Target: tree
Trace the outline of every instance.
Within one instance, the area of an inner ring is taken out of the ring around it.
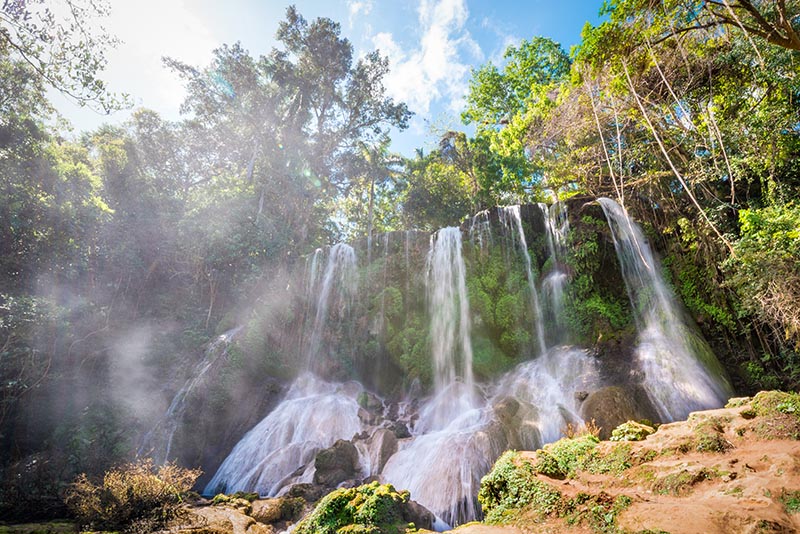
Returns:
[[[474,152],[481,155],[480,172],[476,173],[476,182],[492,201],[530,201],[536,184],[541,183],[542,173],[534,164],[525,145],[526,131],[542,121],[553,107],[560,87],[565,81],[570,69],[570,60],[560,45],[549,38],[535,37],[530,40],[523,40],[518,47],[510,46],[504,54],[506,62],[502,70],[489,63],[473,71],[467,101],[467,108],[462,114],[462,121],[466,124],[476,123],[477,129]]]
[[[213,154],[204,173],[207,179],[225,173],[244,177],[255,186],[257,220],[271,219],[298,243],[310,242],[309,233],[318,234],[326,217],[325,202],[346,192],[351,180],[352,163],[358,159],[364,145],[373,146],[384,137],[389,127],[405,128],[410,115],[406,106],[386,97],[383,81],[388,69],[388,62],[375,51],[354,62],[351,43],[340,36],[340,26],[329,19],[306,20],[291,6],[276,35],[283,46],[256,60],[238,44],[217,49],[212,66],[202,71],[173,60],[167,61],[187,82],[189,95],[182,109],[193,115],[188,126],[204,151]]]
[[[107,34],[96,21],[109,14],[109,6],[104,0],[62,0],[55,2],[48,0],[31,0],[25,1],[3,0],[0,10],[0,54],[12,56],[25,62],[42,80],[81,105],[97,105],[103,111],[108,112],[125,103],[107,91],[106,84],[99,76],[107,64],[105,52],[108,47],[116,45],[117,40]]]
[[[654,40],[658,42],[690,32],[710,30],[744,32],[747,38],[754,36],[775,45],[792,50],[800,50],[800,37],[796,21],[800,12],[800,6],[797,2],[781,0],[694,0],[690,1],[674,0],[615,0],[608,3],[604,10],[620,20],[632,17],[654,21],[659,29],[659,34]]]
[[[524,113],[546,94],[540,87],[550,87],[554,84],[564,80],[569,72],[570,60],[559,43],[544,37],[534,37],[529,41],[524,39],[518,47],[509,46],[504,53],[505,65],[501,71],[490,62],[477,69],[473,69],[467,99],[467,108],[462,114],[462,120],[467,124],[476,123],[479,130],[487,128],[499,129],[510,121],[514,115]]]

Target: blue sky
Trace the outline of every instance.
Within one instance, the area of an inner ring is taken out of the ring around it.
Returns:
[[[578,42],[584,22],[597,23],[601,0],[524,1],[480,0],[296,0],[294,4],[305,18],[328,17],[341,23],[342,34],[352,42],[358,55],[378,48],[389,57],[391,72],[385,83],[390,95],[407,103],[416,114],[408,131],[393,136],[392,150],[411,156],[416,147],[430,148],[435,142],[437,131],[460,127],[459,116],[471,69],[491,60],[498,63],[506,46],[537,35],[551,37],[568,49]],[[179,119],[179,107],[184,95],[180,81],[161,65],[160,56],[170,56],[191,64],[203,66],[210,62],[212,50],[221,44],[239,41],[255,56],[266,53],[275,45],[274,34],[289,2],[266,0],[111,0],[112,14],[103,24],[123,42],[109,53],[109,65],[104,77],[113,91],[130,93],[135,105],[153,109],[170,119]],[[125,120],[130,112],[119,112],[111,116],[103,116],[54,94],[53,99],[58,110],[80,131],[94,128],[105,122],[117,123]]]

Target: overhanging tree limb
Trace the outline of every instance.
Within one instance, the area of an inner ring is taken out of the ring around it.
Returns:
[[[732,257],[735,257],[735,252],[731,243],[724,237],[710,220],[692,192],[688,186],[680,172],[676,168],[664,144],[651,121],[645,108],[641,101],[630,76],[629,70],[626,62],[623,60],[622,65],[629,88],[643,116],[647,125],[672,171],[692,202],[697,208],[701,216],[728,249]]]

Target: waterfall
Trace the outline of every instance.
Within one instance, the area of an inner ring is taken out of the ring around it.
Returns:
[[[563,267],[563,263],[566,252],[566,241],[569,228],[566,205],[559,202],[549,205],[542,203],[538,204],[544,220],[551,268],[542,283],[543,292],[549,305],[550,317],[560,338],[565,329],[563,320],[564,306],[564,293],[566,284],[568,280],[568,276]]]
[[[599,198],[599,202],[609,223],[626,287],[637,325],[639,337],[636,355],[644,375],[644,386],[660,417],[666,421],[683,419],[692,411],[721,407],[730,396],[732,390],[719,363],[701,336],[686,324],[681,307],[659,273],[660,268],[638,225],[631,220],[624,208],[609,198]]]
[[[232,340],[242,327],[236,327],[222,334],[209,344],[205,351],[203,360],[197,365],[193,374],[176,393],[163,417],[157,422],[153,429],[144,436],[142,443],[137,451],[137,456],[151,455],[158,464],[167,463],[170,459],[171,451],[174,435],[183,418],[185,412],[187,399],[197,386],[201,384],[211,368],[228,357],[228,348]]]
[[[447,226],[432,236],[427,261],[427,295],[431,324],[432,353],[435,391],[436,397],[449,397],[442,400],[434,425],[438,426],[451,420],[457,413],[452,410],[472,396],[474,388],[472,368],[472,347],[470,337],[470,326],[469,305],[466,287],[466,270],[462,254],[462,244],[460,228]],[[460,390],[454,393],[453,388]]]
[[[526,275],[529,287],[529,296],[531,312],[533,316],[533,325],[538,344],[538,354],[543,354],[546,350],[546,345],[544,333],[544,326],[536,283],[533,273],[531,259],[522,225],[520,213],[520,205],[497,208],[504,228],[511,233],[511,238],[516,244],[524,258],[526,271]]]
[[[362,425],[358,416],[359,408],[357,398],[362,389],[360,385],[336,384],[323,381],[306,372],[294,382],[283,401],[266,417],[243,437],[224,461],[204,490],[204,495],[214,495],[221,492],[254,491],[262,495],[275,496],[286,486],[302,482],[311,482],[313,475],[313,461],[317,452],[332,445],[339,439],[352,439],[354,435],[362,431]],[[311,464],[295,477],[298,469]]]
[[[314,319],[306,350],[306,356],[307,368],[313,369],[321,356],[322,343],[326,328],[332,318],[341,321],[352,308],[357,290],[356,254],[353,248],[346,244],[341,243],[335,245],[330,249],[322,279],[318,280],[316,272],[318,259],[316,251],[311,265],[312,269],[310,279],[313,284],[308,287],[309,295],[317,294]]]
[[[431,324],[432,354],[434,377],[434,396],[425,403],[413,431],[414,439],[388,460],[382,478],[398,487],[409,489],[413,498],[436,514],[442,527],[473,519],[479,515],[476,497],[481,477],[491,468],[491,463],[502,450],[502,444],[485,431],[490,419],[484,400],[480,399],[475,388],[472,372],[472,350],[470,336],[469,305],[466,288],[466,271],[462,253],[461,232],[457,227],[442,228],[432,237],[427,262],[427,291]]]
[[[489,210],[483,210],[474,215],[470,222],[469,235],[471,245],[485,253],[489,246],[493,245],[489,214]]]
[[[500,379],[494,389],[492,405],[511,397],[521,405],[516,414],[515,430],[519,433],[516,443],[509,444],[515,447],[534,450],[561,437],[567,424],[578,425],[584,421],[580,416],[576,393],[580,391],[592,391],[602,386],[599,377],[599,365],[586,349],[567,346],[550,348],[545,354],[534,360],[519,364],[516,368]]]

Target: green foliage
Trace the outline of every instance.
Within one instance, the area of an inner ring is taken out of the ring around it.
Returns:
[[[562,502],[562,496],[558,491],[547,484],[535,478],[535,468],[529,459],[522,457],[517,451],[506,451],[497,461],[489,474],[482,478],[478,498],[483,510],[486,523],[501,523],[509,521],[517,511],[523,508],[529,507],[538,514],[547,515],[558,509]]]
[[[612,441],[641,441],[651,434],[655,433],[655,429],[651,426],[634,421],[628,421],[618,426],[612,431],[610,439]]]
[[[602,491],[596,495],[581,492],[567,502],[563,514],[566,518],[568,524],[573,525],[585,523],[596,533],[611,533],[615,534],[625,532],[617,527],[617,516],[632,504],[632,499],[625,495],[619,495],[615,498]]]
[[[414,165],[419,168],[411,171],[403,203],[403,210],[408,221],[413,227],[431,231],[443,227],[456,225],[473,210],[471,177],[453,165],[431,158]]]
[[[609,251],[602,248],[603,236],[609,232],[607,222],[589,215],[584,215],[579,223],[571,225],[571,231],[568,237],[569,244],[566,262],[573,271],[572,280],[567,289],[565,300],[565,319],[570,329],[582,343],[592,344],[601,339],[611,339],[624,335],[634,326],[627,295],[621,292],[624,284],[604,262]]]
[[[523,40],[518,47],[511,46],[506,49],[504,57],[507,61],[502,72],[490,63],[472,72],[472,78],[467,99],[467,108],[462,115],[462,119],[468,124],[474,122],[481,128],[498,125],[516,113],[524,113],[527,106],[531,104],[538,86],[546,86],[563,79],[569,70],[570,62],[567,55],[559,44],[547,38],[535,37],[530,40]]]
[[[591,434],[585,434],[574,438],[563,438],[553,443],[546,445],[537,452],[537,462],[534,466],[535,471],[554,478],[573,478],[578,470],[583,468],[591,456],[599,441],[597,437]]]
[[[407,380],[419,379],[424,385],[432,382],[432,371],[430,357],[429,325],[418,315],[413,315],[406,320],[405,327],[396,333],[386,344],[386,348],[391,358],[402,369]]]
[[[183,495],[189,491],[200,474],[200,470],[189,470],[169,463],[155,468],[150,460],[146,460],[130,464],[108,471],[100,484],[93,483],[84,473],[73,483],[66,497],[66,502],[83,528],[98,530],[122,530],[126,532],[148,532],[163,527],[178,514]]]
[[[32,74],[80,105],[94,105],[106,113],[116,110],[124,104],[106,90],[105,82],[98,76],[106,67],[106,52],[117,43],[116,39],[107,33],[101,21],[109,14],[110,8],[107,2],[68,0],[58,9],[54,9],[43,0],[35,0],[24,3],[5,2],[0,8],[0,54],[12,53],[35,68]]]
[[[777,205],[759,209],[741,210],[740,215],[741,237],[734,246],[734,255],[725,264],[730,278],[727,284],[736,290],[742,300],[743,307],[780,332],[789,344],[800,345],[800,207],[791,204]],[[800,370],[795,367],[796,362],[784,362],[783,372],[800,376]]]
[[[758,393],[752,400],[751,405],[757,416],[768,416],[780,414],[792,415],[800,419],[800,394],[792,392],[768,391],[764,391]]]
[[[403,522],[403,506],[409,502],[409,493],[405,491],[398,491],[388,484],[384,485],[374,482],[354,488],[344,488],[333,491],[324,497],[310,514],[297,524],[295,531],[299,534],[340,534],[349,533],[392,534],[405,532],[408,525]]]
[[[563,475],[590,456],[597,442],[591,434],[569,440],[562,440],[556,451],[537,450],[536,465],[515,451],[508,451],[499,458],[491,472],[482,479],[478,498],[483,508],[486,523],[499,524],[510,522],[521,513],[533,513],[539,518],[550,515],[565,518],[570,525],[586,524],[596,532],[619,532],[617,525],[617,515],[631,505],[632,499],[625,495],[611,496],[602,491],[594,496],[581,492],[569,499],[562,496],[560,492],[535,476],[537,472],[553,476],[543,471],[550,471]],[[561,460],[565,465],[558,465]]]

